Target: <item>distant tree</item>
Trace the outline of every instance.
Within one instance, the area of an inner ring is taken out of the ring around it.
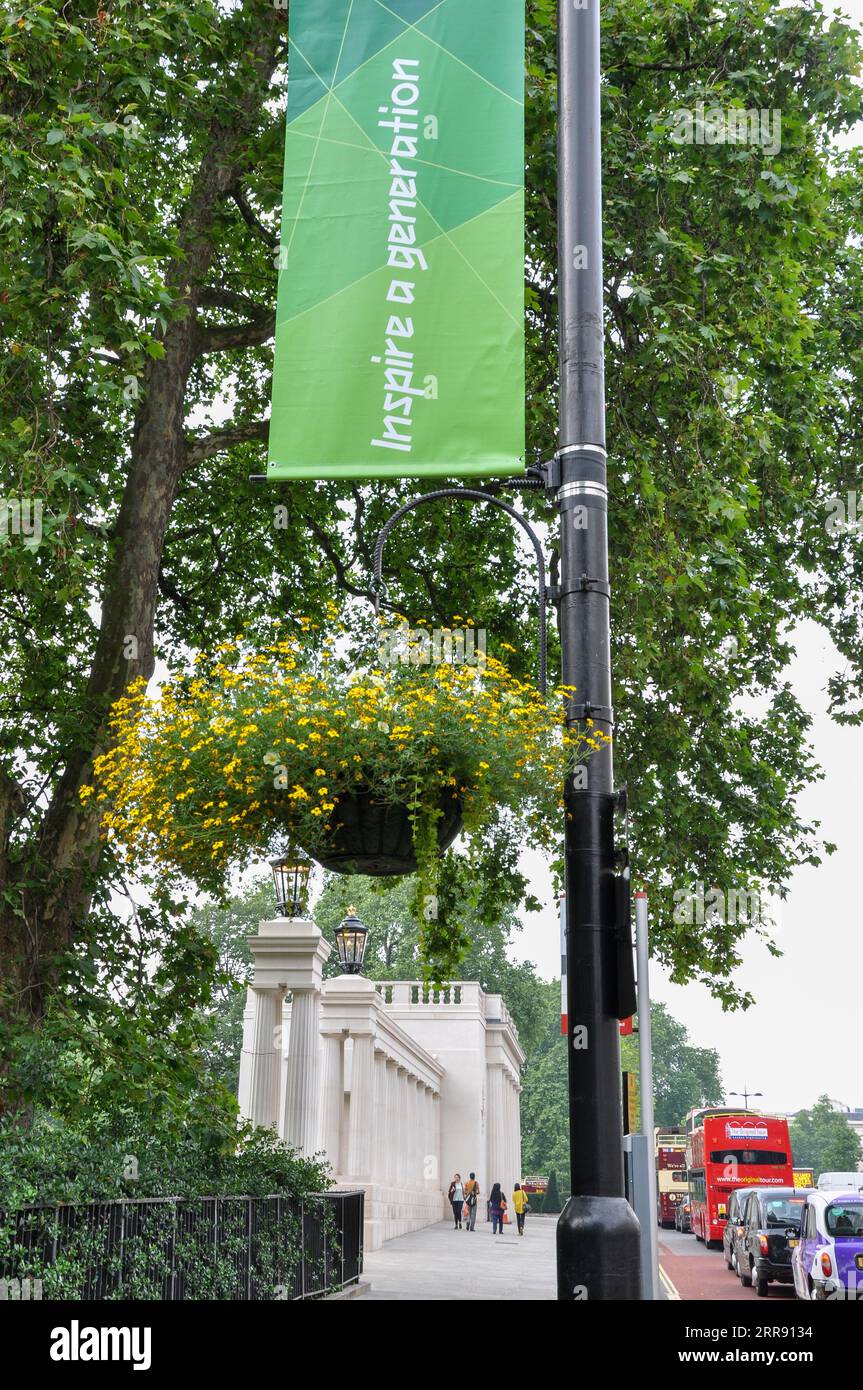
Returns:
[[[559,1213],[562,1209],[562,1203],[558,1188],[556,1172],[553,1168],[549,1174],[549,1184],[543,1199],[542,1210],[544,1214],[554,1214]]]
[[[521,1104],[523,1172],[541,1175],[555,1171],[569,1175],[569,1134],[566,1072],[567,1068],[566,1041],[559,1033],[560,1024],[558,1015],[557,1035],[545,1050],[528,1059],[522,1078]],[[568,1192],[568,1177],[565,1185]]]
[[[207,902],[192,909],[191,918],[194,928],[213,942],[218,956],[218,967],[211,1000],[201,1017],[208,1023],[202,1049],[206,1069],[209,1075],[219,1080],[235,1095],[238,1087],[243,1017],[247,984],[252,974],[252,959],[246,940],[257,933],[260,921],[274,916],[273,888],[269,877],[262,877],[222,906]]]
[[[656,1125],[678,1126],[688,1111],[695,1106],[721,1103],[724,1093],[719,1069],[720,1061],[717,1050],[697,1047],[689,1043],[687,1029],[671,1015],[664,1004],[654,1003],[651,1007],[651,1019],[654,1060],[654,1100]]]
[[[546,1024],[543,1039],[528,1057],[522,1080],[521,1112],[524,1172],[546,1173],[553,1167],[562,1174],[569,1173],[569,1158],[566,1043],[560,1032],[558,981],[545,985]],[[651,1010],[653,1044],[655,1117],[657,1125],[677,1125],[692,1106],[719,1103],[723,1095],[717,1051],[691,1046],[686,1028],[671,1016],[665,1004],[653,1003]],[[638,1034],[621,1040],[621,1069],[639,1073]]]
[[[857,1170],[861,1157],[861,1142],[841,1112],[835,1111],[828,1096],[822,1095],[811,1109],[799,1111],[790,1128],[794,1165],[814,1168],[816,1181],[821,1172]]]

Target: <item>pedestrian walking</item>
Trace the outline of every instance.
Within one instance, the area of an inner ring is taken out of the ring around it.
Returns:
[[[525,1216],[529,1206],[527,1194],[522,1188],[520,1184],[516,1183],[514,1187],[513,1196],[513,1208],[516,1216],[517,1226],[517,1232],[519,1236],[524,1236]]]
[[[448,1199],[451,1205],[454,1219],[454,1229],[461,1229],[462,1225],[465,1196],[464,1186],[459,1173],[455,1173],[448,1190]]]
[[[490,1206],[493,1234],[503,1233],[504,1214],[506,1210],[506,1201],[499,1182],[495,1182],[490,1192]]]
[[[480,1187],[474,1172],[471,1172],[465,1187],[465,1200],[468,1210],[465,1226],[466,1231],[475,1231],[475,1226],[478,1200],[480,1195]]]

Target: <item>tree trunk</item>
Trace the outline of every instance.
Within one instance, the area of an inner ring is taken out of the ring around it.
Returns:
[[[264,102],[276,63],[283,15],[275,9],[261,16],[259,37],[247,56],[249,76],[239,108],[214,120],[177,237],[183,254],[168,268],[167,283],[184,312],[172,321],[163,337],[164,357],[149,365],[135,419],[128,472],[116,528],[114,553],[101,597],[101,625],[88,683],[78,743],[66,763],[43,816],[34,831],[25,879],[8,861],[7,846],[12,821],[21,808],[6,773],[0,779],[0,983],[0,1013],[39,1026],[58,975],[57,955],[70,950],[89,907],[93,875],[100,857],[97,812],[83,810],[77,793],[91,779],[94,759],[107,747],[109,709],[135,677],[151,678],[154,670],[154,626],[160,564],[177,488],[187,462],[185,439],[185,401],[188,379],[196,357],[209,346],[197,324],[197,312],[214,256],[214,219],[248,159],[247,141]]]

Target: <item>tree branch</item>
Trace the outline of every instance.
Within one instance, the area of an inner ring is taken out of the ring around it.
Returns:
[[[267,229],[258,219],[240,188],[236,185],[231,191],[231,195],[244,221],[249,227],[268,247],[275,249],[278,244],[278,236]]]
[[[273,337],[275,330],[275,309],[266,313],[262,317],[236,325],[222,325],[207,327],[198,326],[195,335],[195,355],[259,345],[268,341]]]
[[[239,444],[254,442],[267,442],[270,424],[269,420],[260,420],[228,427],[203,436],[187,438],[185,470],[216,454],[223,452]]]
[[[323,528],[319,526],[311,516],[307,516],[303,519],[333,567],[340,588],[345,592],[353,596],[367,599],[370,603],[374,601],[374,596],[370,590],[359,589],[350,582],[345,564],[332,542],[331,538]],[[387,604],[383,606],[392,607]]]
[[[199,292],[198,303],[205,307],[219,308],[245,314],[251,319],[255,320],[266,317],[270,311],[268,307],[257,303],[247,295],[230,289],[226,287],[206,287]]]

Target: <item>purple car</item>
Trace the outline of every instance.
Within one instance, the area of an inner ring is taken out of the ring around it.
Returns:
[[[824,1192],[815,1190],[807,1193],[802,1216],[799,1244],[792,1250],[792,1270],[797,1298],[811,1300],[863,1300],[863,1192]]]

